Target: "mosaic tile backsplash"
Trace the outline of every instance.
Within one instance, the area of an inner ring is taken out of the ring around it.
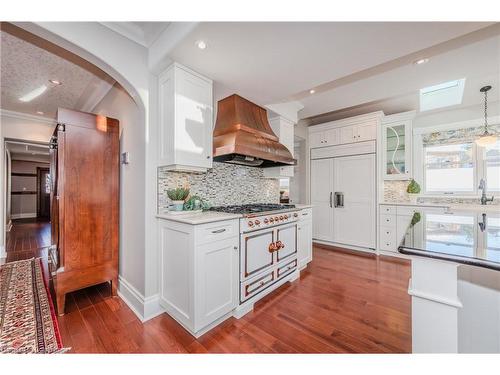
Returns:
[[[399,203],[404,202],[410,202],[410,198],[406,192],[408,181],[384,181],[384,202],[395,202]],[[478,198],[468,198],[446,197],[424,197],[420,196],[417,201],[420,203],[437,204],[472,204],[476,205],[480,203]],[[500,205],[500,197],[496,198],[488,204],[495,205]],[[494,194],[488,193],[489,197]]]
[[[206,200],[212,206],[244,204],[259,203],[279,203],[279,180],[264,178],[262,169],[258,168],[234,165],[223,163],[213,162],[213,168],[204,173],[194,173],[169,171],[161,167],[158,168],[158,212],[163,213],[167,211],[171,202],[167,195],[167,189],[189,185],[191,195],[197,195]]]

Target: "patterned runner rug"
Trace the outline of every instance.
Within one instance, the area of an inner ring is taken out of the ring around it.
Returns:
[[[0,266],[0,353],[56,353],[64,352],[58,326],[57,320],[47,284],[45,280],[41,263],[41,259],[30,259],[10,263]]]

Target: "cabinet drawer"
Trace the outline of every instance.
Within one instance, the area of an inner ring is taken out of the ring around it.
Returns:
[[[380,244],[380,249],[382,250],[396,252],[397,250],[397,246],[398,246],[395,242],[387,241],[382,241],[381,239]]]
[[[379,229],[380,243],[381,245],[385,244],[387,246],[392,245],[392,247],[394,247],[396,243],[397,239],[397,232],[395,228],[389,227],[385,227],[381,226]]]
[[[396,206],[384,205],[380,205],[380,214],[382,214],[395,215],[397,211],[397,207]]]
[[[380,221],[379,225],[382,226],[395,228],[396,226],[396,215],[392,215],[380,214]]]
[[[299,212],[299,221],[307,220],[311,220],[312,218],[312,208],[307,208],[309,209],[304,209]]]
[[[208,243],[225,239],[237,236],[239,236],[239,229],[238,220],[232,220],[228,221],[223,221],[200,225],[195,227],[196,243],[201,244]]]
[[[398,207],[397,208],[397,215],[413,216],[414,213],[419,211],[417,207],[405,206],[400,206]]]
[[[284,276],[285,275],[290,273],[297,268],[297,259],[295,259],[277,268],[277,277],[278,279]]]
[[[271,284],[275,281],[275,274],[274,270],[270,270],[265,273],[257,276],[256,277],[246,281],[241,284],[241,300],[242,302],[250,298],[265,289]]]

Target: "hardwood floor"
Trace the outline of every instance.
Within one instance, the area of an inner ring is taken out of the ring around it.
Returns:
[[[34,257],[45,257],[47,256],[45,247],[50,246],[51,242],[51,229],[50,222],[34,218],[32,219],[19,219],[13,220],[13,224],[11,230],[6,233],[6,247],[7,257],[6,262],[27,259]]]
[[[389,257],[379,257],[341,250],[333,250],[314,246],[314,261],[301,274],[300,280],[285,285],[264,298],[255,305],[255,310],[239,320],[232,317],[197,340],[165,313],[143,324],[119,297],[111,297],[110,284],[106,283],[67,294],[66,315],[58,317],[64,347],[72,347],[71,353],[403,353],[411,351],[411,302],[407,289],[410,272],[409,262]],[[41,244],[47,245],[47,230],[50,242],[50,227],[43,223],[23,223],[9,234],[8,262],[33,256],[42,257],[47,271],[47,249],[31,247]]]
[[[284,286],[257,303],[254,310],[239,320],[232,318],[196,340],[168,315],[164,314],[142,324],[119,297],[110,297],[110,284],[103,284],[70,294],[67,299],[67,314],[58,318],[64,345],[72,348],[71,353],[309,353],[402,353],[411,351],[411,303],[407,291],[410,268],[408,262],[386,257],[368,257],[342,251],[335,251],[314,247],[314,261],[301,274],[300,280]]]

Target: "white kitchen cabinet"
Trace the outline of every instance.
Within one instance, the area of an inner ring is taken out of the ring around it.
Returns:
[[[329,242],[333,244],[372,249],[376,249],[376,170],[375,141],[357,142],[359,143],[311,150],[311,201],[314,213],[313,222],[313,238],[320,241]]]
[[[306,209],[299,212],[299,219],[297,227],[297,241],[298,247],[297,251],[298,265],[299,269],[303,269],[312,259],[312,209]]]
[[[369,121],[361,124],[342,127],[339,129],[340,133],[340,142],[341,144],[361,142],[376,139],[377,125],[376,121]]]
[[[273,131],[279,139],[279,142],[287,148],[293,156],[294,154],[294,124],[290,121],[283,117],[279,116],[269,120],[269,122]],[[265,178],[270,178],[293,177],[294,173],[294,166],[280,166],[276,167],[263,168],[263,172]]]
[[[175,62],[167,68],[159,77],[159,116],[160,132],[158,141],[159,147],[159,165],[164,166],[171,170],[198,171],[205,171],[212,166],[213,92],[213,84],[211,80]]]
[[[164,219],[159,219],[160,251],[160,303],[168,313],[196,337],[231,315],[232,311],[238,306],[239,286],[239,226],[238,219],[222,221],[206,224],[196,225],[186,224]]]
[[[313,206],[313,238],[325,241],[333,241],[333,158],[323,159],[311,160],[311,203]]]
[[[415,111],[408,112],[387,116],[382,121],[381,131],[382,147],[382,178],[385,180],[407,180],[412,178],[412,121]]]
[[[316,132],[311,133],[309,141],[311,148],[323,147],[328,146],[335,145],[340,143],[339,134],[339,129],[334,128],[332,129],[328,129],[324,131]]]
[[[334,121],[308,127],[309,135],[309,147],[312,149],[343,144],[347,144],[370,141],[377,139],[377,132],[383,113],[382,111],[372,113]]]

